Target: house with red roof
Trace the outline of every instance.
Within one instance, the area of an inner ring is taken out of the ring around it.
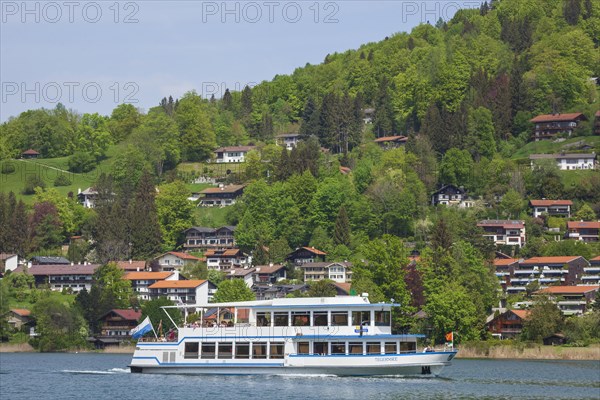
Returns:
[[[583,285],[600,285],[600,255],[589,260],[590,266],[588,267],[584,267],[584,273],[581,279]]]
[[[195,264],[202,261],[201,258],[182,252],[170,251],[159,256],[154,259],[160,267],[161,271],[177,271],[181,270],[184,266],[188,265]]]
[[[127,261],[116,261],[117,266],[127,272],[136,271],[145,271],[146,269],[146,261],[144,260],[129,260]]]
[[[57,291],[68,290],[74,292],[79,292],[85,288],[89,293],[93,280],[93,276],[99,265],[84,263],[85,264],[65,265],[32,265],[26,269],[20,266],[12,272],[15,274],[22,273],[28,273],[34,277],[36,286],[45,285],[49,285],[50,289]]]
[[[15,331],[21,330],[22,327],[28,325],[32,322],[31,314],[30,310],[26,309],[17,308],[13,308],[9,310],[7,317],[7,322],[11,329]]]
[[[374,140],[374,142],[384,149],[390,149],[399,147],[405,145],[408,140],[408,137],[400,135],[393,136],[388,136],[380,137]]]
[[[300,247],[295,250],[286,256],[286,260],[298,265],[309,262],[316,262],[320,261],[324,262],[325,260],[326,253],[313,247]]]
[[[251,266],[252,262],[252,256],[246,254],[239,249],[235,248],[236,249],[226,249],[222,250],[214,249],[209,249],[204,253],[208,269],[221,270],[229,270],[233,268],[246,268]]]
[[[555,216],[564,217],[570,218],[571,214],[571,208],[573,204],[571,200],[551,200],[544,199],[540,200],[530,200],[529,204],[533,211],[533,217],[537,218],[544,214],[551,216]]]
[[[133,271],[125,274],[123,279],[130,281],[134,293],[142,300],[150,300],[150,292],[148,288],[157,281],[168,280],[178,280],[181,278],[185,279],[176,271],[153,272],[149,271]]]
[[[521,247],[525,245],[526,241],[525,222],[521,220],[483,220],[476,225],[484,230],[483,236],[492,241],[497,245],[512,245]]]
[[[163,280],[153,283],[149,288],[150,298],[155,299],[161,297],[165,297],[178,304],[207,304],[212,298],[218,287],[207,280]]]
[[[529,121],[534,124],[532,136],[532,140],[536,141],[545,140],[550,140],[560,134],[571,136],[574,131],[578,126],[581,121],[587,121],[587,117],[582,113],[568,113],[564,114],[557,113],[551,114],[539,115]]]
[[[487,330],[495,337],[502,339],[511,339],[517,337],[522,331],[524,322],[531,312],[527,310],[514,310],[508,310],[494,317],[486,323]]]
[[[542,288],[552,285],[576,285],[581,283],[581,278],[584,273],[584,268],[589,267],[589,262],[584,258],[580,256],[549,256],[545,257],[534,257],[524,260],[519,260],[518,267],[513,270],[507,289],[507,293],[526,292],[526,286],[535,281],[539,283]]]
[[[212,207],[214,206],[223,207],[235,204],[236,200],[242,195],[245,185],[228,185],[226,186],[221,184],[217,187],[207,188],[200,192],[201,197],[198,206],[207,207]]]
[[[125,309],[112,309],[99,318],[100,332],[95,338],[97,347],[103,348],[112,345],[117,345],[122,341],[131,339],[130,330],[136,327],[142,315],[141,310]]]
[[[599,232],[600,234],[600,221],[567,221],[567,231],[565,235],[565,239],[571,239],[578,240],[586,242],[598,242],[600,239]]]
[[[31,149],[29,149],[27,150],[22,152],[21,154],[21,158],[24,159],[34,159],[39,158],[40,154],[40,153],[35,150]]]
[[[256,269],[254,276],[255,276],[255,282],[260,283],[270,283],[272,284],[286,279],[287,277],[285,265],[281,264],[274,264],[272,263],[268,265],[259,265],[255,267]]]
[[[555,302],[564,315],[580,315],[585,313],[589,308],[591,303],[595,300],[596,294],[600,288],[600,286],[595,285],[591,286],[552,286],[539,290],[534,294],[541,295],[546,295]]]

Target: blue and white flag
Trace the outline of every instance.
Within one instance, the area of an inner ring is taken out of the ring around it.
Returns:
[[[133,339],[137,339],[141,337],[146,333],[154,329],[151,322],[148,316],[141,322],[141,323],[130,331],[130,335],[131,335]]]

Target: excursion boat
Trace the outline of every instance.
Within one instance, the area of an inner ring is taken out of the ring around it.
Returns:
[[[327,374],[343,376],[384,375],[438,375],[444,367],[449,365],[457,352],[453,347],[446,347],[442,350],[418,349],[416,340],[424,335],[392,334],[391,323],[391,309],[398,304],[370,303],[365,295],[326,298],[287,298],[259,301],[172,306],[163,308],[178,308],[183,310],[186,321],[193,320],[188,312],[193,311],[199,319],[191,324],[186,322],[167,338],[142,339],[137,343],[130,367],[133,373],[213,374],[241,375],[254,374]]]

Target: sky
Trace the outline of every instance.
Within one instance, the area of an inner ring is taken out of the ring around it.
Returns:
[[[10,1],[0,0],[0,122],[24,111],[41,107],[54,108],[58,102],[80,113],[99,113],[107,116],[120,103],[131,103],[144,111],[158,104],[161,98],[171,95],[176,99],[191,89],[208,98],[213,93],[218,99],[227,88],[239,90],[281,74],[289,74],[308,63],[320,64],[327,54],[356,48],[365,43],[379,41],[397,32],[408,32],[419,23],[451,18],[458,8],[471,8],[480,6],[477,1],[369,1],[361,0],[325,1],[307,0],[285,1],[171,1],[157,0],[135,1]]]

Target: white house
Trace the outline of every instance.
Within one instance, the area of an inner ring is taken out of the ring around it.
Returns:
[[[94,189],[90,187],[82,191],[79,188],[78,191],[77,197],[79,202],[86,208],[94,208],[95,206],[95,202],[98,196],[98,192]]]
[[[243,279],[248,288],[252,288],[255,278],[254,278],[256,270],[255,268],[233,268],[227,271],[226,279]]]
[[[14,254],[4,253],[0,253],[0,272],[13,271],[18,267],[18,263],[19,259],[18,255]]]
[[[205,252],[205,256],[208,269],[221,270],[229,270],[233,268],[242,268],[251,266],[252,261],[252,257],[244,253],[239,249],[227,249],[223,250],[213,249],[209,249]]]
[[[520,247],[524,246],[526,241],[525,222],[521,220],[483,220],[477,224],[477,226],[483,228],[484,232],[483,236],[493,241],[497,245],[516,245]]]
[[[255,146],[231,146],[229,147],[222,147],[214,151],[215,157],[217,163],[240,163],[245,161],[245,157],[248,152],[256,148]]]
[[[123,279],[128,280],[131,282],[132,289],[141,300],[150,300],[150,292],[149,287],[158,281],[169,280],[179,280],[179,273],[166,271],[164,272],[149,272],[142,271],[138,272],[129,272],[124,275]]]
[[[186,253],[178,252],[171,251],[163,254],[155,258],[160,267],[162,271],[170,271],[179,270],[184,266],[197,263],[201,261],[201,259]]]
[[[318,281],[328,279],[338,283],[350,282],[352,273],[350,270],[352,264],[348,262],[308,262],[297,266],[304,271],[304,282],[313,281]]]
[[[546,214],[552,216],[558,216],[570,218],[571,214],[571,208],[573,204],[571,200],[549,200],[544,199],[540,200],[531,200],[530,205],[533,210],[533,217],[537,218],[543,214]]]
[[[532,169],[535,167],[535,161],[547,159],[556,160],[557,167],[561,170],[588,170],[596,168],[596,161],[597,155],[594,153],[589,154],[579,153],[572,153],[568,154],[533,154],[529,156]]]
[[[279,146],[283,146],[287,148],[285,149],[291,150],[295,147],[296,147],[298,143],[300,140],[300,135],[297,133],[289,133],[287,134],[281,134],[276,136],[276,142]]]
[[[216,291],[216,286],[207,280],[161,280],[149,286],[150,298],[155,299],[161,297],[166,297],[176,303],[193,304],[205,304],[212,300],[213,295]]]

